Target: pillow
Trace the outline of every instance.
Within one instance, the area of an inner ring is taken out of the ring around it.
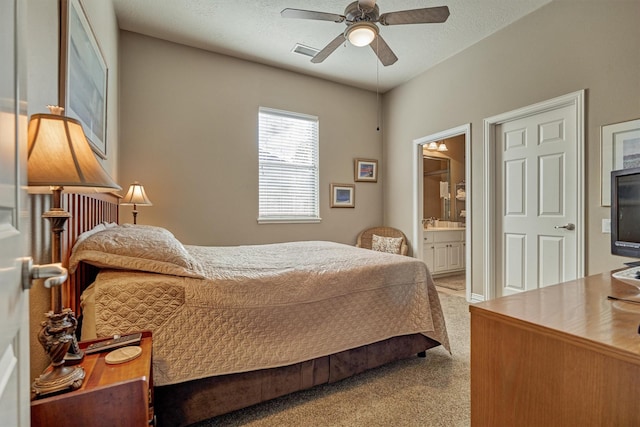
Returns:
[[[373,234],[372,239],[372,250],[383,252],[395,254],[401,254],[401,247],[403,239],[401,236],[396,238],[392,237],[385,237]]]
[[[107,229],[107,227],[105,223],[102,223],[98,224],[93,228],[80,234],[76,239],[76,244],[77,244],[82,241],[94,234],[98,232],[103,231]]]
[[[74,246],[69,262],[69,271],[73,273],[81,261],[103,268],[125,269],[188,277],[203,278],[202,269],[199,263],[189,254],[181,243],[167,230],[160,227],[125,224],[120,226],[108,227],[77,240]]]
[[[82,233],[76,238],[76,242],[75,243],[76,245],[81,241],[94,234],[98,232],[106,230],[106,229],[118,226],[118,224],[116,223],[101,222],[93,227],[93,228]]]

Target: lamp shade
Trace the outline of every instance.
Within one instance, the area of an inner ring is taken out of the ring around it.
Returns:
[[[437,149],[437,151],[443,152],[448,151],[448,149],[444,141],[442,141],[439,145]]]
[[[350,25],[346,31],[346,36],[352,45],[359,47],[367,46],[374,40],[378,33],[378,29],[376,25],[368,22],[361,22]]]
[[[144,189],[143,185],[142,185],[136,181],[132,184],[130,186],[126,194],[123,198],[120,203],[122,205],[130,205],[151,206],[152,203],[147,196]]]
[[[81,124],[76,120],[65,116],[50,114],[35,114],[31,116],[28,128],[28,185],[32,187],[43,186],[54,186],[71,187],[80,187],[80,191],[95,190],[102,191],[121,190],[120,186],[115,183],[97,160],[84,134]]]

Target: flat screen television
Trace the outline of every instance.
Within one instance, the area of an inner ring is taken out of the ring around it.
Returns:
[[[640,167],[611,171],[611,254],[640,259]],[[626,264],[636,266],[640,265],[640,261]]]

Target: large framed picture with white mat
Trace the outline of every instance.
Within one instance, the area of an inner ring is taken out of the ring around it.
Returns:
[[[106,137],[107,121],[107,66],[97,41],[87,17],[79,0],[61,0],[60,6],[61,21],[59,91],[59,105],[65,108],[64,115],[79,120],[87,137],[96,153],[103,158],[107,158],[107,141]]]

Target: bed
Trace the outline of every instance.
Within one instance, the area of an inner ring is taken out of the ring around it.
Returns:
[[[412,357],[440,344],[449,349],[447,333],[437,293],[424,263],[409,257],[388,254],[331,242],[297,242],[229,247],[204,247],[183,245],[166,228],[100,223],[75,239],[69,261],[71,273],[90,265],[98,268],[95,280],[81,285],[82,338],[107,336],[141,330],[152,330],[154,343],[153,364],[156,414],[161,425],[186,425],[296,391],[341,379],[395,360]]]

